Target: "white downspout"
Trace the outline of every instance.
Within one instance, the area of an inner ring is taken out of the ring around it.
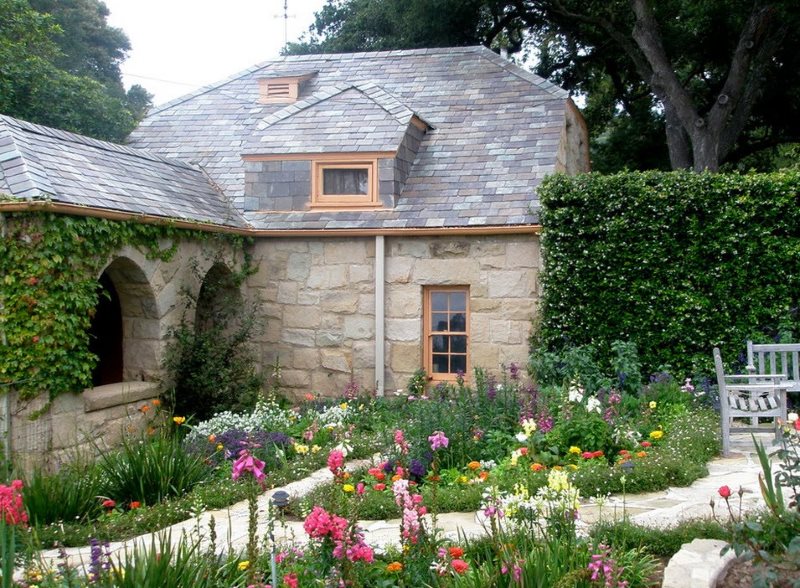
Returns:
[[[385,390],[384,374],[385,369],[384,359],[385,355],[385,300],[385,244],[383,235],[376,235],[375,240],[375,258],[374,273],[375,285],[374,289],[375,295],[375,376],[376,395],[380,397],[384,396]]]

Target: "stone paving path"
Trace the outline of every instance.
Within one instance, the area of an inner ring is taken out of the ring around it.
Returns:
[[[717,491],[721,485],[727,485],[736,493],[740,486],[744,489],[743,506],[745,511],[761,504],[758,476],[761,470],[749,437],[735,440],[732,457],[714,459],[708,465],[709,475],[684,488],[669,488],[663,491],[627,496],[616,495],[608,498],[601,508],[590,501],[583,501],[580,509],[582,525],[587,526],[599,519],[621,518],[625,513],[632,522],[658,527],[665,527],[689,518],[708,517],[711,513],[709,503],[712,498],[719,502]],[[161,532],[148,534],[124,541],[111,543],[112,558],[122,557],[136,545],[149,546],[165,531],[174,540],[185,534],[196,538],[198,528],[201,534],[201,543],[207,543],[209,525],[212,515],[215,521],[218,547],[229,545],[228,549],[244,551],[247,542],[248,506],[245,501],[220,510],[205,512],[198,517],[176,524]],[[438,515],[438,527],[446,537],[457,540],[459,535],[474,536],[484,534],[485,530],[479,513],[445,513]],[[359,523],[365,532],[365,542],[379,550],[390,544],[398,544],[400,519],[380,521],[363,521]],[[293,499],[332,479],[328,469],[321,469],[305,479],[282,487]],[[305,541],[306,535],[300,521],[289,521],[275,528],[275,538],[279,541],[286,540]],[[268,504],[276,489],[264,493],[259,499],[259,537],[263,537],[267,529]],[[69,565],[80,566],[89,561],[90,547],[66,548]],[[60,561],[58,549],[40,552],[44,562],[54,566]],[[369,464],[366,460],[348,463],[348,469],[355,470]]]

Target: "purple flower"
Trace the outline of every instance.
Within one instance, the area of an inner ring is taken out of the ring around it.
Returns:
[[[494,401],[496,397],[497,393],[497,386],[496,381],[494,376],[489,376],[487,384],[487,398],[492,401]]]
[[[511,379],[513,380],[517,380],[519,379],[519,375],[520,367],[517,363],[513,362],[509,365],[509,374]]]
[[[431,445],[431,448],[434,452],[440,448],[448,448],[449,440],[442,431],[435,431],[432,435],[428,437],[428,439]]]
[[[420,479],[424,477],[427,472],[427,468],[426,464],[421,461],[413,458],[410,462],[409,469],[410,474],[415,477]]]

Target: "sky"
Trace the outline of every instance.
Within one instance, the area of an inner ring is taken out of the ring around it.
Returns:
[[[325,4],[325,0],[287,0],[289,19],[284,19],[284,0],[103,0],[111,12],[107,23],[123,30],[131,41],[132,49],[121,68],[126,89],[135,84],[143,85],[154,96],[153,103],[159,105],[211,83],[220,81],[253,65],[277,57],[284,44],[284,22],[288,31],[288,41],[297,40],[313,22],[315,13]]]

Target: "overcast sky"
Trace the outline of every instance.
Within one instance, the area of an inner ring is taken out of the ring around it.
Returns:
[[[224,79],[255,64],[278,56],[284,42],[284,22],[288,23],[288,41],[296,40],[312,24],[314,15],[324,4],[325,0],[287,0],[289,19],[283,19],[285,0],[103,0],[110,10],[109,25],[123,29],[131,41],[132,49],[121,68],[125,85],[141,84],[154,96],[153,103],[158,105],[208,84]]]

